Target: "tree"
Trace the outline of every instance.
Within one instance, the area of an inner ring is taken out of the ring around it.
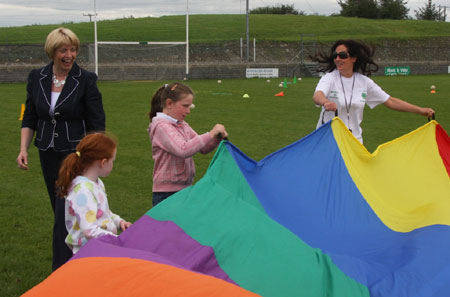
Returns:
[[[406,7],[407,2],[403,0],[380,0],[379,3],[379,8],[380,18],[385,19],[399,19],[397,20],[407,19],[408,17],[409,8]]]
[[[341,7],[341,16],[354,17],[358,17],[374,19],[380,18],[387,19],[407,19],[409,10],[406,6],[407,1],[403,0],[336,0]]]
[[[301,15],[305,15],[305,12],[301,11],[298,11],[295,9],[293,4],[291,5],[280,4],[276,6],[271,6],[261,7],[250,10],[250,14],[286,14]]]
[[[415,11],[416,18],[419,20],[441,20],[441,15],[440,11],[437,10],[435,4],[432,4],[432,0],[428,0],[428,3],[423,7],[416,10]]]
[[[378,18],[379,14],[379,10],[377,0],[336,0],[341,7],[341,15],[348,17],[358,17],[365,18],[374,19]]]

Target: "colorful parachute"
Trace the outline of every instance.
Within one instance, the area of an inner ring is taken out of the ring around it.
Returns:
[[[304,138],[256,162],[248,157],[228,141],[220,145],[204,177],[194,185],[176,194],[148,212],[117,238],[105,237],[89,241],[74,258],[24,296],[191,296],[293,296],[298,297],[335,296],[431,297],[448,296],[450,285],[450,139],[441,126],[433,121],[406,135],[382,145],[372,155],[353,137],[339,119],[335,119]]]

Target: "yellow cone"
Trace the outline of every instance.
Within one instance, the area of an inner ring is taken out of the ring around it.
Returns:
[[[245,94],[244,93],[243,98],[249,98],[251,97],[247,94]]]
[[[21,109],[20,116],[18,120],[23,120],[23,116],[25,109],[25,104],[21,104]]]

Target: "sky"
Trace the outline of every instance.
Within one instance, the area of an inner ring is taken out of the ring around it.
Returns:
[[[95,2],[98,20],[113,19],[128,17],[157,17],[165,15],[181,15],[186,13],[187,1],[189,1],[189,14],[246,14],[246,0],[155,0],[151,1],[137,0],[64,0],[55,1],[35,0],[0,0],[0,27],[19,26],[41,24],[59,24],[65,22],[86,22],[90,20],[89,14],[93,15]],[[295,9],[310,14],[328,15],[341,12],[337,0],[249,0],[249,10],[259,7],[274,6],[281,4],[293,4]],[[428,0],[409,0],[406,6],[410,9],[409,14],[414,17],[414,10],[425,6]],[[432,2],[437,5],[449,5],[449,0],[441,0]],[[450,15],[450,8],[448,9]]]

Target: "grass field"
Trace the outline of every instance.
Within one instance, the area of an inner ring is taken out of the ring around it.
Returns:
[[[292,42],[299,42],[300,34],[314,34],[314,37],[305,36],[304,41],[315,39],[320,42],[330,42],[342,38],[349,39],[359,39],[374,42],[381,42],[387,39],[408,40],[450,36],[450,23],[413,20],[375,20],[359,18],[315,16],[277,15],[250,15],[250,39],[256,38],[257,41],[266,40]],[[130,18],[102,21],[98,22],[98,41],[185,41],[186,16],[179,16],[166,16],[158,18]],[[224,42],[232,40],[236,41],[246,36],[246,15],[190,15],[189,20],[189,35],[190,43]],[[61,25],[34,25],[30,26],[0,28],[0,44],[43,44],[48,33]],[[94,43],[94,23],[85,22],[83,23],[67,23],[62,25],[73,30],[83,43]]]
[[[47,277],[51,271],[51,231],[52,221],[51,210],[41,173],[36,147],[32,146],[29,151],[29,171],[18,170],[15,161],[19,147],[20,123],[18,119],[21,105],[25,99],[25,84],[0,84],[0,97],[1,107],[0,128],[2,140],[0,146],[1,155],[0,240],[0,296],[18,296]],[[229,139],[250,157],[257,160],[305,136],[314,130],[318,119],[319,110],[310,100],[318,78],[305,78],[295,84],[290,83],[286,89],[277,86],[282,79],[272,79],[269,83],[264,79],[249,79],[223,80],[220,85],[214,80],[196,80],[187,82],[196,92],[195,107],[187,120],[197,132],[202,133],[210,130],[215,123],[224,123],[229,133]],[[119,138],[119,146],[115,166],[110,176],[104,179],[111,209],[130,221],[135,221],[151,207],[152,171],[151,146],[147,135],[149,100],[155,89],[165,82],[100,82],[99,87],[103,95],[107,121],[107,129]],[[392,95],[419,105],[432,107],[436,112],[436,119],[446,130],[450,132],[450,75],[430,76],[380,77],[373,78],[382,88]],[[411,131],[426,123],[427,119],[421,116],[391,111],[382,105],[372,110],[366,109],[363,124],[365,146],[372,152],[377,146]],[[213,154],[196,155],[197,180],[204,174]],[[430,85],[437,85],[437,94],[430,94]],[[285,91],[285,97],[275,97],[274,93]],[[246,92],[251,98],[241,98]]]

